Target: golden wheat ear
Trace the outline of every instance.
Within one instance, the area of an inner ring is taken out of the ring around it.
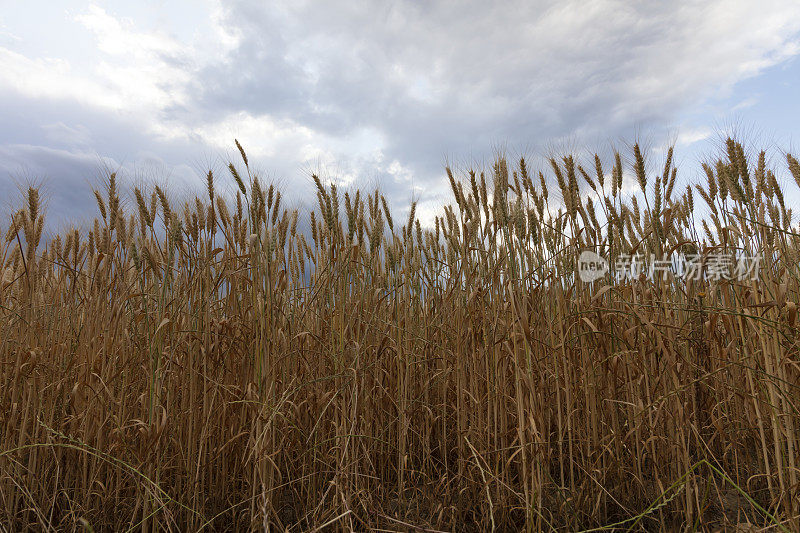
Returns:
[[[115,174],[109,177],[107,196],[93,192],[100,214],[91,226],[46,236],[40,191],[30,187],[0,233],[0,518],[0,529],[130,529],[456,530],[733,529],[746,523],[783,531],[798,530],[800,511],[800,453],[796,358],[800,244],[790,225],[792,198],[763,150],[752,162],[741,144],[731,139],[717,159],[677,185],[676,151],[667,150],[663,170],[648,180],[646,154],[635,144],[629,165],[637,184],[623,191],[623,159],[615,152],[606,177],[600,157],[556,156],[544,163],[563,199],[549,197],[545,174],[521,157],[515,170],[503,159],[459,176],[446,168],[452,197],[427,227],[415,197],[401,222],[390,211],[392,196],[354,190],[342,191],[313,175],[318,206],[293,210],[277,188],[262,185],[239,142],[235,143],[248,173],[229,166],[237,197],[225,197],[208,171],[202,199],[186,200],[162,186],[133,190],[134,203],[120,204]],[[690,257],[698,277],[662,272]],[[800,186],[797,160],[787,153],[788,170]]]

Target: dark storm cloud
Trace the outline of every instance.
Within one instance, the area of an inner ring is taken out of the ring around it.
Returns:
[[[9,210],[18,208],[29,185],[40,186],[47,203],[48,228],[52,229],[73,223],[83,223],[98,215],[91,188],[102,188],[104,178],[111,172],[118,172],[121,187],[126,191],[135,184],[153,182],[169,182],[176,193],[202,187],[201,170],[207,162],[214,165],[214,158],[200,159],[197,147],[185,142],[157,142],[143,130],[133,117],[124,118],[83,105],[38,99],[22,99],[3,94],[3,101],[15,101],[15,105],[0,109],[0,164],[0,215],[5,216]]]

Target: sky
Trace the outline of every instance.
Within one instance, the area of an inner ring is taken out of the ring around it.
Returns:
[[[656,169],[666,146],[675,143],[681,172],[690,180],[698,162],[718,145],[719,136],[732,131],[772,151],[800,149],[800,107],[796,96],[800,73],[800,3],[795,0],[673,2],[563,0],[556,2],[275,2],[196,0],[120,2],[24,1],[0,0],[0,213],[8,212],[30,182],[43,188],[51,227],[71,224],[97,215],[90,189],[100,186],[103,172],[116,171],[124,186],[166,184],[175,196],[202,190],[204,174],[211,168],[231,186],[223,164],[238,157],[233,140],[238,138],[264,181],[277,181],[289,201],[301,206],[312,195],[312,171],[345,187],[380,187],[399,210],[415,198],[423,220],[449,201],[444,167],[486,166],[497,153],[536,159],[565,149],[588,153],[641,140],[650,148]]]

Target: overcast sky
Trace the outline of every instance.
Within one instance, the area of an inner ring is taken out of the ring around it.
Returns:
[[[0,0],[0,197],[5,208],[20,185],[31,180],[44,186],[52,223],[95,215],[89,188],[96,184],[103,168],[118,170],[127,183],[167,182],[175,193],[202,185],[201,173],[236,153],[232,140],[238,137],[265,177],[278,180],[297,202],[310,187],[310,170],[345,184],[380,185],[400,207],[413,197],[421,199],[423,215],[446,200],[445,161],[463,166],[487,160],[498,149],[535,156],[567,147],[591,150],[643,136],[654,149],[674,141],[684,161],[698,157],[720,130],[734,125],[765,142],[789,150],[800,138],[800,109],[796,94],[800,73],[800,2],[793,0],[679,2],[577,1],[500,3],[484,2],[302,2],[202,1],[78,2]]]

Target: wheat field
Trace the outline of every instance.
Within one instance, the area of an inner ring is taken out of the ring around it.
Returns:
[[[96,190],[97,216],[91,229],[66,231],[45,241],[43,203],[35,187],[4,223],[0,253],[0,530],[116,531],[367,530],[398,531],[664,531],[689,530],[796,531],[800,528],[800,364],[797,322],[800,234],[789,207],[800,186],[800,165],[790,154],[772,158],[728,138],[717,160],[703,165],[701,177],[678,175],[671,148],[658,162],[635,145],[611,158],[556,156],[541,171],[500,157],[490,169],[448,172],[453,198],[431,225],[419,223],[415,206],[396,219],[380,191],[342,190],[315,177],[318,206],[301,212],[286,208],[280,192],[255,175],[241,146],[226,175],[207,174],[207,194],[187,202],[158,187],[123,196],[112,173]],[[754,278],[605,275],[590,283],[578,279],[578,256],[587,249],[615,262],[634,253],[649,258],[728,253],[761,258]],[[224,182],[236,185],[236,195],[219,195]]]

